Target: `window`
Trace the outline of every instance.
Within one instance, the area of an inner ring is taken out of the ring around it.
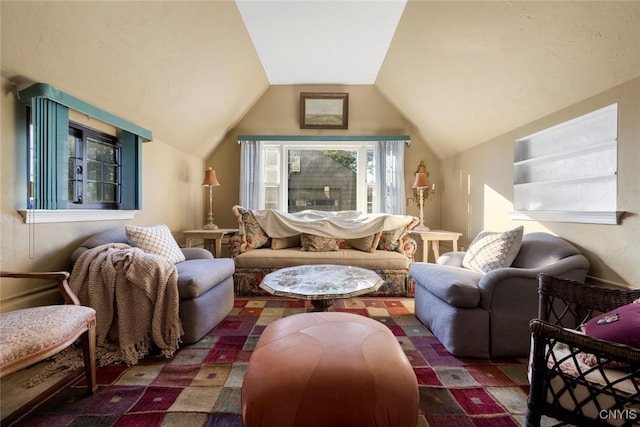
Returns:
[[[287,212],[297,212],[309,209],[328,211],[356,210],[360,212],[375,213],[382,212],[404,214],[403,147],[409,137],[332,137],[240,136],[239,141],[242,145],[241,204],[250,209],[275,209]]]
[[[85,127],[71,122],[69,127],[68,148],[69,163],[68,176],[68,191],[69,209],[74,207],[118,209],[120,205],[120,187],[121,151],[117,138]]]
[[[26,178],[28,182],[27,209],[18,210],[27,222],[59,222],[116,219],[132,219],[134,210],[141,209],[141,176],[142,142],[152,140],[151,132],[86,103],[47,84],[37,83],[19,92],[18,98],[27,105],[28,135],[28,169]],[[117,137],[68,121],[72,110],[109,125],[116,130]]]
[[[617,224],[622,213],[616,211],[617,197],[617,124],[618,116],[617,103],[609,106],[517,140],[514,144],[514,207],[516,211],[511,215],[516,219],[528,219],[570,222]]]

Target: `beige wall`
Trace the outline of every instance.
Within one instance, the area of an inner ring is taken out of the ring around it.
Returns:
[[[142,208],[132,221],[111,221],[35,224],[25,224],[15,208],[25,206],[25,141],[23,107],[16,99],[15,85],[3,78],[1,110],[2,125],[1,132],[1,162],[0,173],[1,185],[0,206],[2,217],[0,239],[2,243],[0,265],[1,270],[30,271],[67,270],[71,268],[69,258],[72,251],[89,235],[102,230],[124,224],[151,225],[166,222],[179,242],[183,241],[181,230],[199,227],[204,220],[201,214],[203,209],[203,189],[200,185],[203,173],[203,159],[182,152],[160,141],[154,140],[143,145],[143,183]],[[57,291],[37,292],[40,286],[50,286],[42,283],[35,287],[18,280],[7,280],[0,283],[0,309],[4,311],[28,305],[36,305],[49,302],[55,297]]]
[[[466,246],[481,229],[504,230],[520,224],[524,225],[525,232],[544,231],[561,236],[575,245],[589,258],[591,265],[590,276],[619,284],[640,288],[640,219],[638,215],[640,208],[640,120],[640,77],[624,84],[533,122],[464,152],[444,159],[441,164],[441,171],[444,181],[444,191],[442,195],[442,228],[463,232],[462,244]],[[616,102],[619,108],[618,149],[618,209],[627,212],[620,225],[601,225],[553,222],[512,221],[507,213],[513,209],[513,140],[527,135]]]
[[[411,185],[420,160],[424,161],[431,176],[431,181],[439,185],[439,163],[434,154],[429,150],[411,124],[403,118],[393,106],[371,85],[345,86],[300,86],[283,85],[271,87],[244,117],[237,126],[228,133],[225,139],[207,160],[206,165],[215,168],[222,186],[214,188],[214,214],[217,224],[223,227],[237,227],[237,222],[230,208],[239,203],[239,185],[238,178],[240,163],[240,148],[237,142],[237,136],[243,134],[300,135],[331,135],[339,134],[362,135],[410,135],[412,142],[411,146],[405,150],[405,166],[406,198],[411,197]],[[349,128],[345,131],[317,130],[300,129],[299,124],[299,92],[349,92]],[[438,228],[440,223],[439,197],[425,203],[425,223],[432,228]],[[406,214],[418,216],[418,209],[415,205],[406,207]]]

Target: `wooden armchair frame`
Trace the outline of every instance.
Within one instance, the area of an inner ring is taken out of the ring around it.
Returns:
[[[601,313],[607,312],[640,298],[640,290],[611,289],[549,276],[542,273],[539,277],[539,317],[530,322],[533,338],[531,373],[531,385],[528,402],[527,427],[539,427],[542,415],[546,415],[566,423],[581,425],[612,425],[633,426],[640,422],[640,349],[590,337],[575,331],[580,324]],[[576,374],[568,374],[567,365],[575,367],[584,354],[594,355],[596,365],[578,369]],[[613,366],[621,366],[617,377],[612,376],[609,369]],[[620,390],[623,383],[632,391],[626,392]],[[562,353],[558,352],[559,347],[563,349]]]
[[[28,273],[24,272],[2,272],[0,274],[1,278],[20,278],[56,281],[59,289],[67,305],[77,306],[79,310],[73,310],[72,316],[67,317],[62,321],[69,320],[68,325],[59,325],[62,332],[58,332],[57,336],[48,341],[43,345],[31,345],[27,348],[21,349],[0,366],[0,378],[32,365],[54,355],[73,344],[80,337],[82,346],[88,393],[93,394],[97,391],[96,374],[96,351],[95,310],[81,305],[77,297],[68,286],[69,273],[64,271]],[[15,351],[20,342],[20,337],[23,336],[39,322],[38,316],[43,312],[41,307],[34,307],[6,313],[0,316],[6,316],[20,314],[26,321],[17,326],[18,330],[4,327],[0,329],[0,345],[6,348],[11,348]],[[61,305],[44,307],[48,313],[54,313]]]

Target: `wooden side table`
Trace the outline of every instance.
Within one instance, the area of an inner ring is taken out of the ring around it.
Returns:
[[[234,233],[238,231],[238,229],[214,229],[210,230],[204,229],[199,229],[195,230],[182,231],[185,237],[185,246],[188,248],[192,247],[193,240],[204,240],[204,248],[210,250],[215,257],[221,256],[222,251],[222,241],[225,235]]]
[[[429,242],[431,241],[432,250],[434,254],[434,263],[440,255],[439,252],[439,241],[451,241],[453,245],[453,251],[458,251],[457,242],[459,237],[462,236],[462,233],[442,230],[413,230],[408,233],[411,235],[419,235],[423,243],[423,262],[428,262],[428,250]]]

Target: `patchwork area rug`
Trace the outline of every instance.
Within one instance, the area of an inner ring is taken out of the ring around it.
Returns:
[[[196,426],[241,427],[240,394],[243,377],[252,351],[261,333],[270,322],[282,317],[312,310],[308,301],[277,298],[237,298],[233,312],[199,342],[180,349],[172,359],[151,355],[135,366],[108,366],[98,368],[97,377],[100,391],[95,395],[87,398],[82,370],[75,371],[64,380],[67,385],[51,389],[4,419],[2,425],[31,426]],[[335,301],[334,310],[354,313],[373,318],[387,325],[394,333],[414,368],[420,388],[420,413],[417,426],[524,426],[528,387],[526,372],[526,359],[495,360],[463,359],[451,356],[431,333],[414,316],[414,299],[354,298]]]

